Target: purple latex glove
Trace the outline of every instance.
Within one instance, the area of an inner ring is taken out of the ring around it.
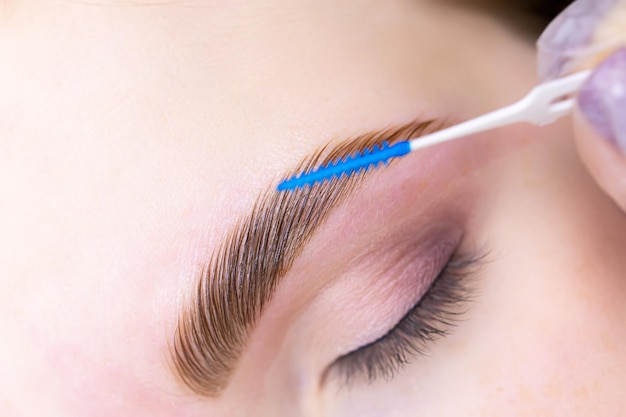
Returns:
[[[597,182],[618,204],[622,210],[626,209],[626,0],[577,0],[550,24],[538,42],[538,64],[540,77],[546,81],[579,70],[596,67],[593,73],[578,95],[578,107],[574,113],[574,130],[577,146],[582,159]]]

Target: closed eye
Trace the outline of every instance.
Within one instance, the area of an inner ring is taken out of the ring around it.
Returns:
[[[380,379],[391,380],[415,357],[425,355],[432,343],[450,334],[466,312],[473,295],[472,287],[467,284],[467,280],[476,273],[485,258],[484,254],[476,253],[466,254],[454,253],[424,295],[393,328],[376,340],[336,359],[327,370],[327,374],[338,378],[343,385],[349,386],[358,381],[366,381],[370,384]]]

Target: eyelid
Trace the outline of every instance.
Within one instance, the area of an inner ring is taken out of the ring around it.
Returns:
[[[337,377],[342,386],[350,387],[361,378],[371,384],[380,379],[391,380],[401,368],[411,362],[412,358],[426,354],[432,342],[449,335],[463,313],[468,303],[473,300],[474,292],[472,286],[467,285],[466,279],[474,276],[484,263],[487,253],[479,251],[459,252],[455,250],[426,292],[405,315],[402,319],[391,328],[387,333],[376,340],[338,358],[327,369],[322,379],[323,385],[330,375]]]

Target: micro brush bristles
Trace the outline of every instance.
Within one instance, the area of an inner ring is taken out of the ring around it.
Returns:
[[[327,181],[337,180],[344,176],[348,177],[357,173],[366,172],[371,169],[381,166],[387,165],[391,159],[403,156],[407,154],[411,151],[409,142],[404,141],[391,146],[387,142],[339,159],[316,168],[292,177],[281,182],[277,187],[278,191],[293,190],[310,186]]]

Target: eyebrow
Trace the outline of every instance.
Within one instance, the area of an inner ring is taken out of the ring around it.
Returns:
[[[175,372],[184,385],[200,396],[216,397],[224,390],[246,345],[249,335],[278,286],[315,232],[319,229],[332,211],[343,203],[356,189],[366,175],[364,173],[289,192],[277,192],[274,184],[257,199],[251,211],[241,217],[227,234],[197,278],[197,283],[183,306],[170,349],[171,361]],[[328,144],[302,160],[287,177],[387,141],[391,143],[418,137],[442,127],[443,122],[435,120],[417,120],[402,126],[369,132],[340,142],[334,146]]]

